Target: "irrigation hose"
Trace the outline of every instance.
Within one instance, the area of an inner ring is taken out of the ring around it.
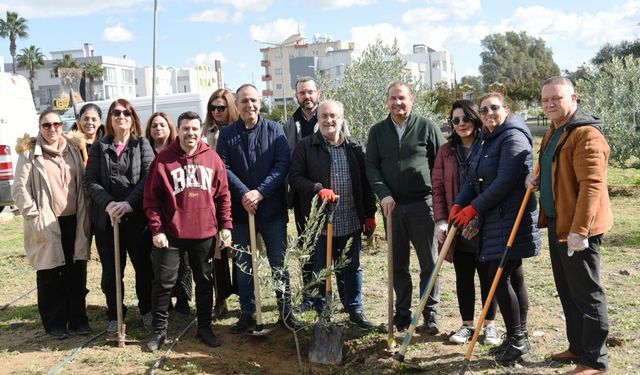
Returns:
[[[37,286],[36,286],[21,295],[15,299],[6,304],[1,307],[0,306],[0,311],[6,310],[8,307],[15,303],[24,298],[37,289]]]
[[[48,371],[47,375],[51,375],[55,374],[67,364],[71,362],[79,352],[92,342],[98,338],[106,333],[106,330],[104,330],[99,333],[90,338],[90,339],[77,348],[59,364]]]
[[[162,356],[148,369],[147,374],[151,375],[155,375],[156,370],[166,359],[169,354],[172,350],[178,343],[183,336],[188,332],[197,320],[197,318],[188,324],[178,336],[174,339],[172,343]]]

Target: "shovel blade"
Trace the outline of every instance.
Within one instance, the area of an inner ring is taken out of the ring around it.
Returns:
[[[313,363],[332,365],[339,365],[342,361],[343,337],[343,331],[341,326],[331,325],[327,327],[320,324],[315,324],[313,330],[314,334],[309,351],[309,361]]]

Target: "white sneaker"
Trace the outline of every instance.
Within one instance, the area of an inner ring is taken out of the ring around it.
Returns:
[[[450,342],[458,344],[463,344],[469,340],[470,339],[471,339],[474,333],[474,327],[470,326],[462,325],[456,333],[452,335],[449,339]]]
[[[488,325],[490,326],[485,326],[483,329],[483,333],[484,337],[483,339],[483,343],[487,345],[495,346],[500,344],[502,340],[501,341],[500,335],[497,328],[493,325]]]
[[[118,322],[117,320],[113,320],[111,321],[110,321],[106,330],[107,334],[112,334],[117,332],[118,330]]]

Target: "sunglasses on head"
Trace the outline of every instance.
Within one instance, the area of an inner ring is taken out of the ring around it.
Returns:
[[[228,106],[219,106],[211,105],[210,107],[210,111],[214,112],[218,112],[220,113],[225,111],[227,107]]]
[[[114,109],[116,110],[112,110],[111,113],[114,117],[120,117],[118,116],[123,115],[126,117],[131,117],[132,113],[130,110],[120,110]]]
[[[461,122],[467,123],[471,122],[471,120],[469,116],[466,115],[462,118],[458,117],[454,117],[450,120],[451,124],[458,126]]]
[[[488,113],[490,109],[493,112],[495,112],[499,110],[502,106],[501,105],[493,104],[489,106],[485,106],[481,108],[480,107],[479,113],[484,115]]]
[[[62,124],[61,122],[46,122],[48,123],[43,123],[40,125],[43,129],[48,130],[53,126],[54,130],[55,129],[61,128]]]

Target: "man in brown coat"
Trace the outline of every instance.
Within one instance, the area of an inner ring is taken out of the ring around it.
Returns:
[[[603,122],[598,118],[584,113],[577,108],[577,96],[571,81],[562,77],[553,77],[544,82],[542,89],[542,107],[553,124],[543,138],[540,153],[540,175],[528,175],[526,186],[540,191],[539,227],[548,227],[549,248],[555,283],[566,319],[566,330],[569,343],[569,349],[552,355],[552,360],[578,363],[577,367],[565,374],[592,375],[606,373],[608,362],[606,342],[608,333],[608,319],[605,292],[599,281],[600,267],[600,254],[598,250],[602,240],[602,235],[611,228],[613,221],[607,189],[607,168],[610,149],[602,133]]]

